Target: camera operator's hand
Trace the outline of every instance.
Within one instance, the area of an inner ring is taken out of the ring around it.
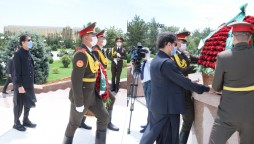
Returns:
[[[117,53],[117,57],[121,57],[120,53]]]

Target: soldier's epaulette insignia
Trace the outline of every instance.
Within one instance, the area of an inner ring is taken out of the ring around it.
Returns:
[[[76,66],[80,68],[84,66],[84,62],[82,60],[79,60],[76,62]]]

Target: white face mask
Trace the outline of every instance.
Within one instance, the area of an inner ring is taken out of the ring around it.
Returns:
[[[105,38],[102,43],[104,47],[107,43],[107,40]]]
[[[187,45],[185,44],[181,44],[180,50],[183,51],[185,51],[187,49]]]
[[[122,42],[117,42],[117,46],[120,47],[122,46]]]
[[[98,40],[96,36],[93,36],[92,39],[93,40],[89,43],[93,46],[95,46],[96,45]]]

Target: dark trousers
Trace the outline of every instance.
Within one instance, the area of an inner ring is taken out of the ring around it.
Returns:
[[[147,125],[148,124],[149,120],[149,106],[151,94],[151,80],[148,81],[143,83],[143,88],[146,101],[146,105],[148,110]]]
[[[216,118],[214,123],[210,137],[209,144],[225,144],[227,140],[231,137],[234,132],[238,131],[239,133],[240,139],[240,143],[243,144],[253,144],[254,142],[254,122],[223,122],[218,119],[220,118]]]
[[[116,97],[115,99],[115,97],[109,89],[109,97],[111,101],[109,105],[108,106],[108,110],[112,110],[115,102]]]
[[[148,81],[143,83],[143,88],[146,101],[146,105],[149,111],[149,106],[151,94],[151,81]]]
[[[8,87],[9,83],[13,82],[12,81],[11,77],[8,76],[5,82],[2,92],[6,92],[6,91]]]
[[[140,144],[152,144],[156,141],[157,144],[179,144],[179,128],[180,118],[180,114],[168,114],[166,115],[158,114],[150,112],[149,117],[149,123],[141,139]]]
[[[122,70],[123,64],[123,60],[119,60],[118,62],[117,60],[117,66],[113,60],[111,64],[112,82],[112,88],[118,90],[119,88],[120,78]]]
[[[14,112],[14,124],[21,124],[19,119],[22,113],[23,109],[24,106],[24,113],[23,122],[29,121],[28,117],[29,115],[30,108],[25,107],[24,104],[24,96],[26,95],[22,94],[19,94],[17,98],[17,101],[15,105],[14,103],[14,110],[13,108]]]
[[[187,90],[185,92],[185,112],[182,114],[183,122],[181,130],[181,132],[190,132],[194,119],[194,102],[192,98],[192,92]]]
[[[84,109],[84,111],[80,113],[81,112],[76,111],[76,108],[74,104],[72,102],[71,104],[70,113],[69,122],[66,129],[65,134],[65,136],[69,137],[73,137],[77,128],[81,125],[80,124],[85,112],[89,109],[94,114],[97,119],[97,130],[100,131],[106,132],[108,123],[109,123],[109,115],[101,99],[96,97],[95,99],[95,103],[92,105]]]

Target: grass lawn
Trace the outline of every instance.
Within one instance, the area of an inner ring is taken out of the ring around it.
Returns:
[[[49,76],[47,80],[47,82],[51,82],[51,81],[63,78],[69,77],[71,74],[72,68],[72,64],[70,64],[68,68],[64,68],[64,67],[61,61],[59,60],[55,60],[51,65],[50,63],[49,72]],[[54,74],[53,71],[54,69],[58,68],[59,72],[59,74]]]
[[[50,64],[49,72],[49,76],[47,80],[47,82],[49,82],[59,79],[65,78],[71,76],[72,68],[72,64],[70,64],[68,68],[64,68],[64,67],[61,61],[60,60],[56,60],[52,63],[54,64]],[[121,79],[123,78],[127,78],[127,68],[125,68],[127,67],[123,68],[121,75]],[[111,70],[110,65],[111,67],[111,63],[109,60],[109,67],[107,68],[108,80],[111,80]],[[3,86],[6,80],[7,79],[1,79],[0,82],[0,86]],[[54,68],[58,68],[59,72],[59,74],[55,74],[53,73],[53,69],[56,69]]]
[[[59,60],[55,60],[52,65],[51,63],[50,66],[49,76],[47,80],[47,82],[51,82],[51,81],[59,79],[64,78],[71,76],[72,68],[72,64],[70,64],[68,68],[64,68],[62,62]],[[127,68],[123,68],[121,75],[121,78],[127,78]],[[107,69],[108,79],[111,80],[111,70],[110,66],[111,64],[109,60],[109,67]],[[57,68],[59,69],[59,74],[53,74],[53,69],[54,69]]]

